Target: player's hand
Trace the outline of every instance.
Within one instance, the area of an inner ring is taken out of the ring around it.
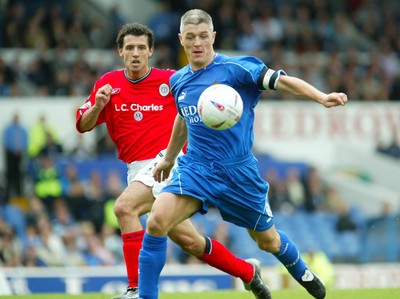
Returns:
[[[172,167],[173,169],[174,163],[171,163],[165,160],[165,158],[162,158],[156,165],[153,171],[153,176],[155,180],[156,181],[160,183],[169,177]]]
[[[334,92],[327,95],[325,99],[324,98],[322,103],[325,107],[329,108],[337,106],[344,106],[348,100],[347,95],[344,93],[340,93]]]
[[[101,109],[106,106],[107,103],[109,102],[111,93],[112,93],[112,86],[109,84],[107,84],[99,88],[95,96],[96,100],[95,106],[99,107]]]

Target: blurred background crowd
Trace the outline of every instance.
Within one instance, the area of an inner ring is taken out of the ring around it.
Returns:
[[[157,52],[153,65],[164,68],[178,68],[185,63],[177,38],[180,15],[189,8],[197,7],[205,9],[212,15],[218,36],[214,47],[223,51],[232,50],[259,56],[272,68],[283,68],[289,73],[306,79],[323,90],[341,90],[347,93],[351,99],[369,101],[400,100],[400,44],[399,37],[400,3],[394,0],[379,1],[373,0],[326,1],[310,0],[268,1],[254,0],[236,1],[186,0],[159,1],[158,9],[148,19],[147,24],[155,31]],[[124,19],[117,6],[108,11],[101,11],[94,1],[32,1],[10,0],[2,2],[0,20],[0,47],[7,49],[34,49],[36,53],[25,62],[18,51],[6,61],[0,58],[0,95],[18,95],[27,90],[32,93],[46,95],[87,95],[91,89],[95,78],[106,71],[122,65],[118,58],[106,63],[103,56],[88,62],[87,52],[94,49],[111,50],[116,54],[115,36],[123,23],[136,21]],[[24,83],[31,88],[16,88],[16,82]],[[69,54],[70,49],[78,50],[73,56]]]
[[[400,101],[400,1],[352,0],[342,1],[290,0],[286,1],[234,0],[157,1],[157,9],[146,22],[154,31],[156,39],[156,52],[151,65],[162,68],[179,68],[186,63],[178,43],[179,17],[189,8],[202,8],[212,15],[217,35],[215,47],[218,52],[230,52],[257,55],[273,69],[283,69],[289,74],[303,78],[323,91],[335,90],[346,92],[352,101]],[[64,161],[83,161],[89,157],[115,158],[115,150],[109,139],[100,137],[94,149],[78,143],[73,150],[66,151],[61,140],[43,115],[34,127],[24,128],[17,113],[1,136],[6,158],[6,169],[0,182],[0,266],[42,266],[117,265],[123,262],[118,226],[112,211],[114,200],[125,186],[124,170],[108,168],[106,179],[101,179],[101,170],[93,169],[84,179],[77,164]],[[123,67],[116,51],[115,37],[122,24],[136,21],[124,18],[117,6],[105,11],[96,6],[96,1],[70,1],[10,0],[0,2],[0,105],[3,98],[11,99],[16,96],[81,96],[83,101],[90,92],[96,79],[106,71]],[[314,250],[322,250],[334,262],[363,262],[361,248],[363,233],[368,225],[379,226],[379,219],[365,219],[358,210],[347,205],[334,188],[324,183],[317,169],[309,164],[300,169],[289,169],[284,177],[279,177],[273,167],[263,174],[271,187],[269,198],[279,226],[290,222],[296,225],[285,229],[296,234],[301,248],[303,239],[316,238]],[[212,213],[206,217],[195,221],[200,229],[224,242],[236,253],[253,254],[234,241],[244,237]],[[299,225],[306,217],[308,222],[321,224],[321,236],[301,235]],[[171,245],[170,262],[194,262]],[[400,158],[400,146],[395,139],[391,148],[378,147],[379,152]],[[278,100],[287,100],[283,94],[263,92],[262,98]],[[391,216],[389,206],[382,206],[382,219]],[[347,246],[339,248],[337,240],[341,237]],[[262,259],[263,263],[272,263],[267,259]],[[393,259],[399,259],[396,252]]]

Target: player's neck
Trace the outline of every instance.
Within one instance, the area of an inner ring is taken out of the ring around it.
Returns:
[[[213,61],[215,58],[217,54],[213,51],[209,57],[206,62],[202,63],[190,63],[190,67],[193,71],[197,71],[198,70],[207,68]]]
[[[150,73],[151,67],[147,66],[149,67],[144,68],[141,70],[137,72],[132,72],[125,68],[124,71],[125,75],[128,80],[136,81],[141,79],[145,77]]]

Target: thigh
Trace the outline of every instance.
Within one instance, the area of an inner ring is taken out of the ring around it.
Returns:
[[[178,224],[187,219],[201,208],[202,202],[194,197],[182,195],[178,195],[167,192],[162,192],[157,198],[154,203],[147,223],[147,227],[150,233],[159,234],[163,235],[168,233]]]
[[[125,189],[117,199],[116,202],[116,206],[120,207],[124,209],[128,209],[137,211],[140,216],[150,211],[154,201],[154,198],[152,194],[152,188],[140,182],[136,181],[127,186]]]

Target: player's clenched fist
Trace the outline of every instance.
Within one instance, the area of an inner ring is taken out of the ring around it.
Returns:
[[[327,95],[326,99],[324,99],[323,105],[328,108],[338,106],[344,106],[348,100],[347,97],[348,96],[344,93],[343,93],[334,92]]]
[[[107,84],[99,88],[96,94],[96,101],[95,105],[99,106],[99,108],[102,108],[109,102],[111,93],[112,92],[112,88],[110,84]]]

